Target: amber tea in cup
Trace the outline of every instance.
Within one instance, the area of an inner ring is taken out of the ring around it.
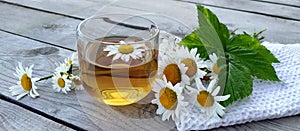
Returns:
[[[157,69],[158,37],[159,31],[156,25],[151,21],[143,17],[121,14],[111,14],[109,15],[99,15],[88,18],[80,23],[77,28],[77,38],[78,54],[80,70],[80,77],[84,87],[87,92],[96,99],[109,105],[119,106],[131,104],[137,102],[149,94],[151,90],[151,85],[155,78]]]

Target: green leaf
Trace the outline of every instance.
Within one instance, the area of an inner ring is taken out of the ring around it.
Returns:
[[[244,98],[248,96],[252,93],[252,89],[253,83],[251,75],[249,69],[242,65],[241,65],[240,61],[234,58],[236,56],[233,54],[227,54],[229,60],[230,60],[227,67],[228,67],[226,83],[225,87],[223,94],[224,95],[230,94],[230,98],[227,100],[220,103],[225,107],[237,100]]]
[[[278,79],[274,70],[273,66],[270,64],[273,62],[266,61],[265,57],[258,54],[256,50],[248,47],[238,46],[229,46],[226,51],[228,64],[227,72],[227,76],[225,88],[223,93],[224,95],[229,94],[231,94],[231,98],[226,101],[221,103],[223,106],[227,106],[233,102],[240,99],[244,98],[248,96],[252,93],[252,87],[253,85],[252,76],[256,76],[259,78],[269,80],[278,80]]]
[[[228,46],[233,46],[237,45],[245,48],[249,48],[253,49],[260,55],[265,57],[265,58],[268,62],[279,63],[279,61],[265,46],[261,45],[259,41],[255,38],[250,36],[251,35],[243,34],[238,34],[240,35],[236,35],[231,38],[229,43]]]
[[[230,36],[230,32],[226,26],[222,23],[220,23],[216,15],[208,9],[200,5],[197,5],[198,13],[198,16],[200,29],[202,26],[206,26],[206,25],[203,21],[203,16],[204,16],[206,20],[207,20],[217,33],[224,47],[228,41]],[[201,15],[199,15],[199,14],[203,14]]]
[[[199,24],[200,28],[196,29],[195,31],[188,35],[182,40],[181,44],[187,46],[189,49],[194,48],[198,48],[198,53],[200,53],[201,58],[208,59],[208,54],[216,53],[221,56],[224,56],[224,48],[223,44],[225,45],[229,39],[230,33],[226,26],[224,24],[220,23],[217,17],[209,10],[199,5],[197,5],[198,10],[198,14]]]
[[[250,36],[241,34],[243,35],[238,35],[234,36],[231,40],[230,45],[227,46],[226,52],[229,52],[230,54],[234,54],[234,57],[231,59],[235,59],[240,60],[240,61],[242,65],[240,66],[245,66],[249,69],[250,69],[252,77],[253,76],[255,76],[260,79],[267,80],[279,81],[279,79],[277,76],[273,66],[272,67],[272,63],[277,63],[279,62],[267,48],[260,44],[258,40]],[[253,50],[250,52],[247,50],[249,49]]]
[[[219,22],[218,17],[209,10],[200,5],[197,4],[199,25],[200,27],[190,34],[183,39],[181,44],[187,46],[189,49],[194,48],[198,48],[198,54],[199,52],[202,58],[208,59],[208,54],[216,53],[219,58],[218,60],[218,64],[220,71],[218,84],[222,87],[220,92],[225,95],[229,94],[232,96],[227,100],[220,103],[225,107],[237,100],[242,99],[248,96],[252,93],[253,77],[256,77],[264,80],[268,80],[279,81],[279,80],[271,63],[279,63],[278,59],[270,52],[267,48],[260,44],[261,37],[259,35],[263,32],[256,33],[252,36],[246,33],[240,34],[230,33],[225,25]]]
[[[198,51],[197,51],[200,55],[200,57],[204,59],[208,59],[209,57],[205,47],[204,46],[200,39],[195,33],[196,32],[192,32],[192,33],[188,35],[184,38],[182,40],[179,44],[182,45],[184,45],[190,49],[195,48],[197,48]]]

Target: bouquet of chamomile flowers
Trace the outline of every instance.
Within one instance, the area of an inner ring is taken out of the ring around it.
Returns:
[[[59,63],[59,66],[56,68],[54,73],[48,76],[46,76],[42,78],[33,78],[32,76],[34,64],[29,67],[24,68],[20,62],[19,62],[17,67],[16,68],[16,72],[14,75],[19,78],[16,85],[9,87],[9,90],[14,97],[15,95],[17,100],[18,100],[27,95],[33,98],[39,97],[39,93],[37,91],[38,87],[34,84],[37,82],[48,79],[52,78],[53,88],[56,92],[61,92],[65,94],[69,91],[74,90],[72,89],[79,90],[83,90],[82,84],[80,79],[78,75],[74,75],[76,74],[71,72],[75,69],[78,68],[78,64],[77,53],[72,53],[69,57],[65,59],[63,63]]]
[[[155,92],[155,97],[152,101],[153,104],[157,104],[158,106],[156,113],[162,115],[162,120],[169,120],[170,116],[174,120],[180,119],[181,112],[187,110],[193,106],[198,107],[208,118],[214,116],[216,117],[224,115],[224,107],[218,103],[221,101],[226,101],[231,95],[218,96],[220,90],[220,86],[217,85],[219,71],[217,63],[218,58],[215,53],[209,55],[210,60],[204,60],[200,58],[196,48],[189,50],[187,47],[178,45],[180,38],[174,38],[177,40],[173,41],[163,39],[160,45],[159,59],[158,66],[158,77],[155,81],[152,87],[153,92]]]

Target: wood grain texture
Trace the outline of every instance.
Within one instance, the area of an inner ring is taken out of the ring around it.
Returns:
[[[207,6],[211,6],[229,9],[230,10],[238,10],[238,11],[254,13],[262,15],[271,16],[279,18],[291,20],[300,21],[300,8],[283,5],[278,4],[268,3],[258,1],[242,0],[221,0],[223,1],[217,0],[182,0],[180,1],[190,2],[207,5]],[[300,7],[300,2],[299,5]]]
[[[292,6],[296,7],[300,7],[300,1],[298,0],[253,0],[251,1],[256,1],[270,3],[278,4]]]
[[[36,83],[39,88],[40,97],[36,99],[26,97],[20,100],[20,102],[27,105],[44,112],[50,115],[89,130],[107,130],[112,129],[119,130],[124,129],[128,130],[145,129],[149,130],[154,129],[163,129],[167,130],[176,127],[172,121],[167,122],[163,122],[160,117],[155,115],[155,108],[151,108],[151,111],[147,111],[148,109],[142,106],[130,106],[129,109],[123,108],[116,111],[111,110],[113,107],[105,106],[101,107],[97,106],[97,102],[88,102],[88,105],[79,103],[79,100],[75,92],[70,92],[66,95],[60,93],[56,93],[52,88],[51,80]],[[17,62],[22,62],[25,67],[35,63],[33,74],[33,77],[40,77],[51,74],[54,70],[58,63],[68,56],[71,52],[60,48],[51,46],[6,33],[0,32],[0,42],[1,40],[0,49],[0,84],[1,82],[0,91],[1,93],[13,99],[16,97],[12,97],[7,87],[13,86],[18,79],[13,75]],[[135,113],[135,118],[127,119],[127,116],[131,116]],[[126,111],[134,111],[129,113],[127,115]],[[123,113],[126,116],[118,116]],[[148,123],[148,127],[144,125]],[[143,113],[139,113],[137,112],[145,112]],[[92,121],[94,118],[96,121]],[[78,97],[83,99],[83,97]]]
[[[75,42],[75,29],[80,20],[92,15],[96,12],[101,13],[118,13],[141,14],[153,20],[159,24],[162,29],[179,35],[183,35],[198,26],[197,23],[195,5],[176,1],[136,1],[132,0],[112,1],[115,3],[106,3],[106,0],[99,1],[97,0],[77,0],[71,1],[63,0],[59,2],[56,0],[43,1],[33,0],[5,0],[15,3],[15,4],[0,4],[0,18],[1,20],[0,29],[15,34],[13,35],[6,33],[0,31],[0,89],[1,93],[12,98],[8,91],[8,87],[14,85],[17,80],[13,75],[17,61],[22,61],[27,67],[31,64],[35,64],[34,71],[34,77],[40,77],[46,75],[52,72],[55,67],[57,62],[62,60],[72,52],[59,48],[59,46],[74,49],[76,49]],[[82,92],[71,92],[67,95],[59,94],[54,92],[51,87],[51,81],[38,83],[39,88],[40,98],[34,100],[28,97],[19,101],[48,114],[79,126],[85,129],[94,130],[170,130],[175,128],[173,121],[162,122],[160,116],[155,115],[156,106],[145,103],[122,107],[112,107],[103,105],[88,97],[86,93]],[[268,41],[287,43],[294,43],[300,41],[300,26],[299,22],[275,18],[249,13],[207,6],[215,12],[226,25],[231,29],[239,27],[241,31],[249,31],[267,29],[266,36]],[[218,130],[295,130],[299,128],[298,124],[300,120],[299,116],[250,123],[217,129]],[[43,42],[32,41],[23,37],[29,37]],[[241,17],[244,19],[236,19]],[[49,43],[53,45],[49,47]],[[16,4],[25,5],[20,6]],[[30,124],[35,125],[35,123]]]
[[[77,16],[81,18],[85,18],[94,14],[97,12],[98,14],[110,12],[111,13],[143,14],[145,16],[158,23],[159,27],[162,29],[180,36],[182,36],[194,29],[198,27],[196,10],[194,4],[182,2],[174,1],[158,1],[160,0],[147,1],[123,0],[121,1],[115,1],[109,4],[105,4],[103,7],[96,2],[91,7],[81,10],[77,12],[72,12],[65,10],[66,14],[73,16]],[[300,30],[298,30],[300,27],[300,22],[283,19],[276,18],[267,16],[244,12],[225,9],[208,6],[206,6],[210,9],[219,17],[220,21],[226,24],[231,30],[238,29],[237,33],[243,33],[241,32],[246,31],[250,33],[259,31],[264,29],[268,30],[262,35],[266,36],[266,40],[271,42],[290,43],[295,43],[300,41]],[[30,4],[34,2],[25,2],[13,0],[6,0],[16,2],[19,4],[26,4],[26,6],[55,12],[56,8],[53,3],[49,4],[51,6],[40,6],[36,4]],[[83,3],[73,7],[81,9],[85,4],[85,2],[89,2],[86,4],[91,4],[90,1],[81,1]],[[36,29],[32,34],[39,34],[38,32],[43,29]],[[274,12],[278,12],[276,8],[272,8]],[[53,37],[47,37],[46,39],[50,39]],[[65,24],[68,20],[64,20]],[[31,36],[34,37],[40,37],[38,36]],[[70,28],[64,29],[69,30]],[[26,12],[23,8],[22,10]],[[149,17],[149,13],[151,14]],[[56,22],[56,24],[60,24]]]
[[[129,105],[125,106],[109,106],[103,103],[101,103],[92,98],[89,94],[85,92],[76,92],[78,100],[84,113],[86,113],[89,117],[92,122],[100,126],[104,130],[161,130],[167,130],[176,129],[175,123],[172,120],[168,121],[162,121],[160,116],[156,115],[157,106],[150,103],[153,98],[153,94],[148,95],[146,98],[134,104]]]
[[[13,75],[17,62],[22,62],[24,66],[29,66],[33,63],[35,65],[33,69],[33,77],[41,77],[47,75],[52,74],[56,66],[60,62],[72,52],[70,51],[64,50],[57,47],[50,46],[42,43],[26,39],[6,33],[0,32],[0,42],[1,40],[0,49],[0,71],[0,81],[1,85],[0,88],[1,94],[5,95],[13,99],[16,97],[12,97],[8,89],[11,86],[15,85],[18,79]],[[100,128],[93,124],[85,115],[81,110],[79,104],[77,100],[74,92],[71,92],[67,95],[56,93],[52,88],[51,80],[37,82],[36,85],[40,88],[37,90],[41,96],[35,100],[30,97],[26,97],[18,101],[36,109],[44,112],[50,115],[68,122],[82,127],[85,129],[98,130]]]
[[[251,33],[252,32],[257,32],[264,29],[268,30],[262,35],[266,36],[266,40],[272,42],[291,43],[295,43],[300,41],[300,30],[298,30],[300,27],[300,21],[293,21],[282,19],[250,13],[219,8],[209,6],[205,6],[210,9],[219,17],[220,21],[227,25],[230,30],[239,29],[236,33],[241,33],[244,31]],[[113,4],[121,7],[125,7],[133,9],[140,9],[144,11],[152,12],[160,14],[165,14],[171,17],[178,18],[178,20],[184,20],[181,22],[186,23],[185,20],[188,21],[192,20],[192,17],[197,16],[196,14],[195,5],[193,4],[175,1],[163,1],[157,0],[138,2],[134,0],[128,0],[124,1],[118,1]],[[195,17],[193,21],[197,21]],[[160,3],[158,4],[152,4],[154,3]],[[168,6],[170,8],[164,8]],[[189,26],[193,28],[193,25]],[[289,35],[283,35],[287,33]]]
[[[0,114],[0,130],[3,131],[20,130],[24,131],[41,130],[54,130],[67,131],[71,131],[72,129],[48,119],[45,118],[34,113],[17,106],[8,102],[1,100],[0,101],[0,109],[1,107]]]
[[[1,20],[0,29],[14,33],[50,43],[68,48],[75,49],[76,47],[76,41],[75,36],[76,34],[75,29],[81,20],[77,20],[58,15],[42,12],[12,5],[6,4],[0,4],[0,18]]]

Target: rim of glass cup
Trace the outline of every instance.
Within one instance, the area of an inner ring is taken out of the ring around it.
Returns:
[[[138,41],[132,42],[127,42],[127,44],[131,44],[144,42],[151,41],[151,40],[156,38],[158,35],[160,31],[156,23],[149,19],[141,16],[141,15],[122,14],[100,14],[98,15],[94,15],[87,18],[80,22],[77,27],[76,30],[77,37],[78,37],[89,40],[89,41],[96,42],[102,42],[101,40],[95,39],[92,38],[87,35],[86,35],[80,31],[82,30],[80,29],[83,24],[92,19],[96,19],[106,16],[111,16],[115,15],[113,16],[122,15],[132,17],[138,17],[146,20],[153,24],[156,29],[155,28],[155,33],[153,36],[152,34],[150,38],[149,38]]]

